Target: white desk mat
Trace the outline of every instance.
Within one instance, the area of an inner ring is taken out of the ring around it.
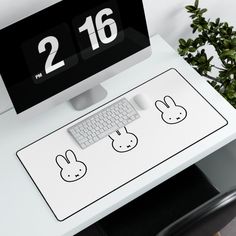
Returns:
[[[227,120],[173,68],[150,80],[97,109],[101,109],[117,99],[125,96],[134,106],[133,97],[137,94],[144,93],[149,97],[153,104],[148,110],[138,110],[141,117],[126,127],[94,144],[83,151],[68,133],[67,129],[78,121],[96,112],[96,110],[72,122],[17,152],[18,157],[42,195],[57,219],[62,221],[92,204],[116,190],[155,167],[227,125]]]

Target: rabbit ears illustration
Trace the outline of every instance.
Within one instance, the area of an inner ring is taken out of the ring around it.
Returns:
[[[121,128],[118,130],[109,135],[109,137],[113,140],[114,140],[119,136],[124,135],[122,134],[127,134],[128,132],[126,128],[127,127],[122,127],[124,128]]]
[[[164,112],[166,110],[170,108],[175,107],[177,106],[174,100],[169,96],[165,96],[164,98],[164,102],[159,100],[158,101],[157,100],[155,104],[157,108],[160,112]]]
[[[56,162],[58,166],[62,169],[69,164],[73,163],[78,162],[78,161],[75,154],[72,150],[67,150],[65,154],[65,157],[61,155],[58,155],[56,158]]]

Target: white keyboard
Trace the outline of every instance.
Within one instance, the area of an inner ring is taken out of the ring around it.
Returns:
[[[133,106],[129,103],[127,99],[123,98],[116,102],[92,115],[84,120],[79,122],[68,129],[69,132],[79,145],[83,149],[102,139],[106,137],[112,133],[127,125],[140,117],[140,116]]]

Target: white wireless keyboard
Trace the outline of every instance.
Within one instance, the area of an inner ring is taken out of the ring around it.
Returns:
[[[127,125],[140,117],[138,113],[128,100],[123,98],[85,119],[74,125],[68,129],[69,132],[79,145],[83,149],[106,137],[117,130]]]

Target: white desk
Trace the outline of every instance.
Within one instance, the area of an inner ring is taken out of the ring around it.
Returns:
[[[159,36],[154,36],[152,40],[153,55],[148,59],[111,79],[102,84],[109,92],[106,102],[122,93],[172,67],[178,69],[181,74],[228,120],[228,125],[212,135],[182,152],[104,198],[77,214],[62,222],[57,221],[16,156],[16,151],[71,121],[86,113],[102,103],[96,105],[82,112],[77,112],[67,103],[62,104],[40,116],[22,120],[18,119],[13,110],[5,114],[0,117],[0,162],[0,187],[1,191],[0,196],[0,207],[1,211],[0,222],[0,235],[8,236],[17,235],[24,236],[31,235],[58,236],[74,234],[130,201],[179,172],[185,168],[198,161],[236,138],[236,112],[205,80],[200,78],[198,74],[165,43]]]

